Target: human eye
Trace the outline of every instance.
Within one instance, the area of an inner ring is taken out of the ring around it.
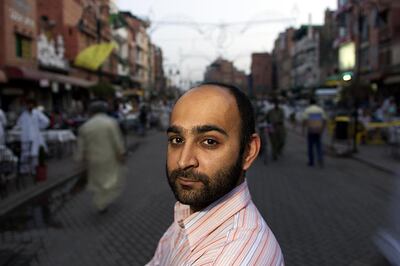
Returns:
[[[206,139],[202,140],[202,144],[207,147],[212,148],[216,147],[219,143],[218,141],[212,138],[204,138]]]
[[[183,138],[182,138],[178,136],[170,136],[168,139],[168,143],[172,145],[178,145],[184,142]]]

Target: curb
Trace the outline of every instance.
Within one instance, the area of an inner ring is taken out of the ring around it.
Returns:
[[[82,172],[80,168],[79,170],[75,171],[72,175],[64,176],[55,180],[28,188],[15,197],[12,197],[3,201],[0,205],[0,218],[12,211],[25,204],[29,201],[36,198],[45,193],[57,187],[62,185],[66,182],[75,178],[78,178]]]
[[[357,161],[367,165],[374,168],[378,170],[380,170],[389,174],[396,174],[396,171],[394,170],[392,170],[378,164],[372,162],[368,160],[366,160],[357,156],[358,155],[353,155],[348,158],[350,158]]]
[[[12,197],[1,200],[0,207],[0,220],[6,215],[16,209],[22,206],[32,200],[62,185],[75,178],[78,178],[82,173],[84,169],[78,169],[71,174],[56,179],[42,184],[36,185],[26,189],[20,193],[16,197]],[[126,149],[131,153],[135,152],[140,145],[141,141],[136,140]]]

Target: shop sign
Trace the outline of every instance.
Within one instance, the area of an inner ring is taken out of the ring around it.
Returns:
[[[50,83],[48,79],[42,79],[38,82],[40,83],[40,87],[49,87]]]
[[[65,50],[63,37],[60,35],[58,35],[55,42],[53,39],[49,40],[45,34],[41,33],[38,38],[37,45],[37,50],[38,54],[37,57],[40,65],[46,67],[51,67],[64,70],[68,70],[68,63],[64,56]]]
[[[32,6],[29,0],[13,0],[13,6],[21,12],[23,12],[25,14],[32,12]]]
[[[27,16],[20,13],[14,9],[13,8],[9,8],[9,15],[11,20],[15,22],[20,23],[26,26],[32,27],[33,28],[35,27],[35,23],[33,19]]]

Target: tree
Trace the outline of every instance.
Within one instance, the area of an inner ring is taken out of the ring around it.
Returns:
[[[115,96],[115,90],[113,86],[109,83],[105,82],[99,82],[99,83],[90,87],[89,88],[90,91],[92,95],[96,98],[106,100],[113,99]]]

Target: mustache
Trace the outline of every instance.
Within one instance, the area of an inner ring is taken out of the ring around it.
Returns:
[[[175,169],[170,172],[169,176],[171,180],[175,180],[179,177],[184,177],[182,178],[188,179],[192,181],[208,182],[209,177],[207,175],[197,172],[195,172],[192,170]]]

